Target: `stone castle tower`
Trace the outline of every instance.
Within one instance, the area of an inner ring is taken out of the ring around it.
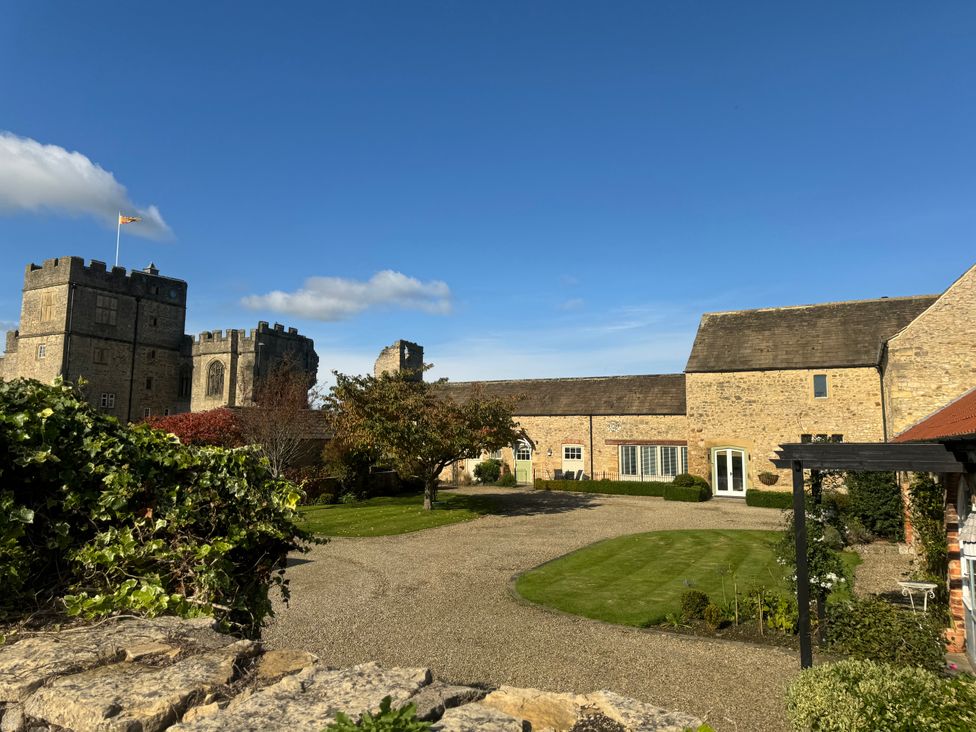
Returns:
[[[374,376],[379,376],[385,372],[391,373],[408,372],[408,378],[419,381],[423,379],[423,347],[415,343],[399,340],[382,350],[374,365]]]
[[[50,383],[58,376],[69,382],[86,381],[83,392],[90,403],[124,421],[137,421],[145,417],[229,406],[248,405],[253,383],[284,357],[306,371],[314,381],[318,363],[312,341],[291,328],[261,322],[256,330],[203,333],[196,340],[185,334],[187,282],[160,275],[155,265],[131,272],[93,260],[87,266],[81,257],[61,257],[26,266],[19,330],[7,332],[5,356],[0,357],[0,378],[27,377]]]

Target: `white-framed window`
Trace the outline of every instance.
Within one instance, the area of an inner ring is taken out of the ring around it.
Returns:
[[[104,409],[113,409],[115,406],[115,393],[103,392],[100,396],[100,407]]]
[[[530,461],[532,458],[530,445],[524,441],[520,441],[516,447],[515,454],[515,461]]]
[[[488,455],[488,459],[498,460],[502,460],[502,452],[499,448],[499,450],[491,451]]]
[[[42,343],[37,345],[36,358],[39,360],[46,358],[46,343]]]
[[[163,415],[165,416],[169,416],[170,414],[170,409],[168,408],[164,408]]]
[[[619,474],[622,479],[669,479],[681,473],[687,472],[687,447],[670,445],[619,445]]]
[[[563,448],[563,459],[567,461],[581,461],[583,458],[583,448],[579,445],[565,445]]]
[[[147,418],[151,416],[151,408],[149,407],[144,407],[143,412],[143,418]]]
[[[115,326],[117,321],[118,299],[114,297],[100,294],[96,296],[96,302],[95,319],[96,323],[101,324]]]
[[[813,377],[813,388],[814,398],[820,399],[824,399],[828,397],[828,393],[827,374],[815,374]]]

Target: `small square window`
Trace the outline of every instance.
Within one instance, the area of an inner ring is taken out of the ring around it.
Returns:
[[[143,412],[143,418],[147,418],[151,416],[151,408],[149,407],[144,407]]]
[[[107,364],[107,358],[106,349],[102,347],[93,347],[93,362],[97,364]]]
[[[163,415],[165,416],[169,416],[170,414],[170,409],[168,408],[164,408]]]
[[[41,343],[37,347],[36,359],[40,360],[46,358],[46,344]]]
[[[563,459],[567,461],[582,461],[582,446],[563,446]]]
[[[839,443],[843,442],[843,435],[841,434],[831,434],[830,439],[830,441],[835,443]]]
[[[100,402],[100,407],[103,409],[113,409],[115,405],[115,393],[101,393]]]
[[[814,398],[827,398],[828,394],[827,379],[827,375],[823,374],[817,374],[813,376],[813,380]]]
[[[813,434],[802,434],[801,433],[800,438],[801,443],[811,443],[813,438]]]

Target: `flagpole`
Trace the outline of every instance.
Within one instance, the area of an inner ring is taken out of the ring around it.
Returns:
[[[120,240],[121,218],[121,211],[119,211],[117,221],[117,241],[116,246],[115,265],[117,268],[119,261],[119,246]]]

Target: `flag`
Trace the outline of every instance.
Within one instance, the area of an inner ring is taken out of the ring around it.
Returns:
[[[142,221],[141,217],[129,216],[125,216],[121,214],[119,216],[119,224],[127,224]]]

